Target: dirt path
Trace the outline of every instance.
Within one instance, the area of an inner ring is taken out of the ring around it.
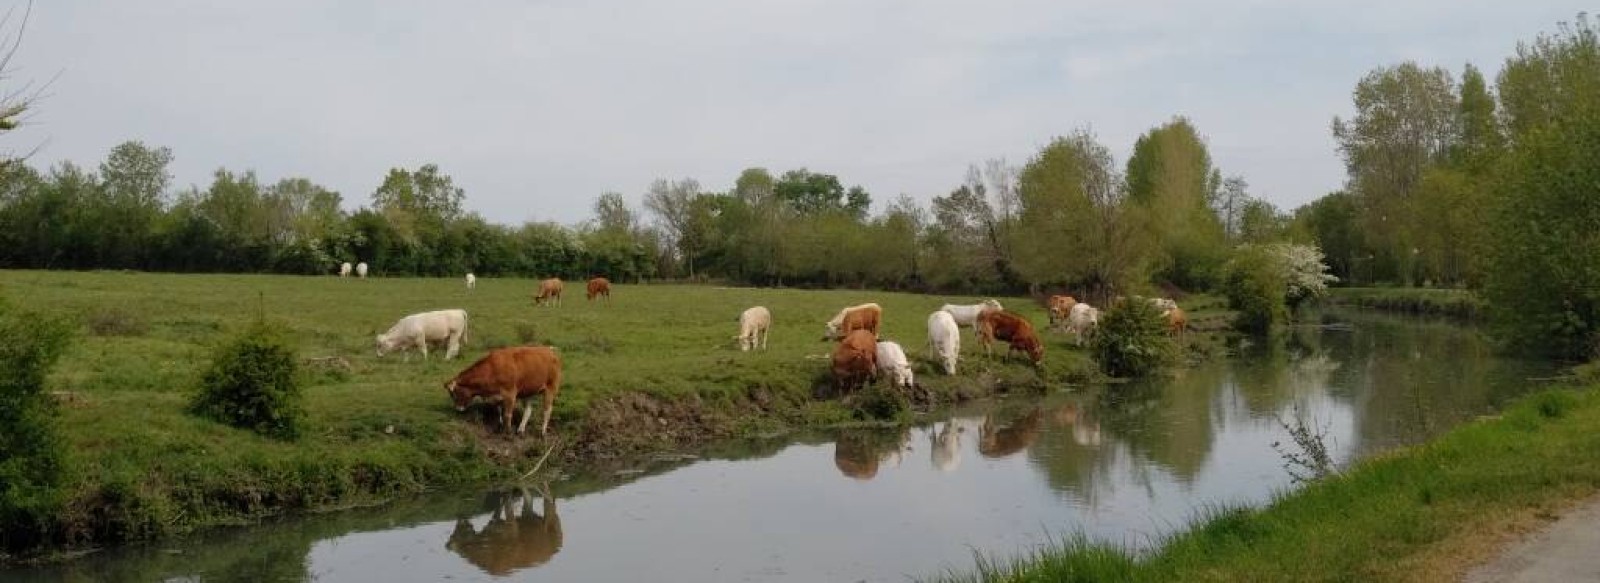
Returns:
[[[1595,498],[1581,505],[1545,528],[1504,550],[1498,558],[1469,572],[1465,578],[1467,583],[1600,581],[1600,498]]]

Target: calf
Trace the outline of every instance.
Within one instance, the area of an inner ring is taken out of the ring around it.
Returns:
[[[881,341],[876,343],[876,366],[879,371],[887,375],[893,386],[898,387],[910,388],[914,386],[913,372],[903,349],[898,343],[890,341]]]
[[[444,385],[458,411],[464,411],[475,398],[482,397],[487,401],[498,402],[501,409],[502,427],[507,433],[511,432],[517,400],[522,397],[543,393],[543,414],[540,429],[541,438],[546,435],[554,401],[558,393],[561,376],[561,361],[553,348],[520,346],[494,350],[458,374]],[[533,408],[530,401],[525,405],[522,420],[515,433],[524,433]]]
[[[469,271],[465,276],[465,282],[467,290],[471,290],[475,288],[476,278],[474,274]]]
[[[759,347],[765,351],[767,344],[767,334],[771,324],[771,315],[767,308],[759,306],[746,309],[741,315],[739,320],[740,326],[740,331],[737,337],[742,351],[748,351],[757,346],[759,341]]]
[[[876,336],[867,330],[854,330],[846,335],[844,339],[837,345],[832,355],[832,372],[836,388],[842,393],[871,380],[876,374],[876,357],[877,351]]]
[[[402,318],[386,332],[376,336],[377,356],[381,357],[388,352],[417,348],[427,359],[429,344],[442,342],[447,344],[446,360],[454,358],[467,338],[468,316],[465,310],[451,309],[413,314]]]
[[[878,333],[882,315],[882,308],[874,302],[845,308],[825,324],[826,329],[823,340],[838,340],[855,330],[865,330],[871,332],[875,338]]]
[[[348,277],[352,272],[353,267],[351,263],[345,262],[340,265],[339,278]]]
[[[552,302],[559,306],[564,285],[562,281],[558,278],[550,278],[541,281],[539,285],[538,291],[534,298],[534,305],[546,305]]]
[[[355,271],[358,278],[366,278],[368,271],[368,265],[364,262],[359,262],[355,267]]]
[[[591,301],[598,297],[602,297],[605,301],[609,302],[611,290],[611,285],[608,279],[601,277],[595,277],[588,281],[586,291],[586,299]]]
[[[1071,308],[1068,321],[1068,328],[1075,336],[1077,345],[1082,346],[1085,335],[1092,332],[1098,325],[1099,310],[1086,303],[1078,303]]]
[[[929,347],[932,353],[941,363],[947,375],[955,375],[960,349],[960,337],[959,328],[951,314],[943,310],[932,312],[928,319],[928,324]]]
[[[986,355],[992,352],[991,344],[995,339],[1008,342],[1008,356],[1013,351],[1021,351],[1027,354],[1034,364],[1038,365],[1042,359],[1043,351],[1042,345],[1029,322],[1017,314],[996,310],[986,310],[979,315],[978,324],[978,333],[980,341],[984,344]]]

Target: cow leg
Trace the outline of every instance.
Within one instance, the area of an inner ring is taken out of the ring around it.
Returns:
[[[555,399],[556,386],[552,383],[543,394],[543,411],[540,429],[541,438],[547,434],[549,421],[553,410],[553,403]]]
[[[502,424],[504,431],[509,435],[512,431],[512,427],[514,419],[516,403],[516,397],[514,393],[509,396],[503,398],[501,402],[502,412]]]
[[[450,336],[447,348],[447,352],[445,358],[447,360],[453,359],[458,355],[460,347],[461,334],[457,333]]]
[[[523,409],[522,418],[517,430],[517,434],[524,434],[530,417],[533,406],[533,402],[531,401],[526,402]]]
[[[417,340],[417,344],[424,359],[427,360],[429,354],[427,341],[425,337],[419,337]]]

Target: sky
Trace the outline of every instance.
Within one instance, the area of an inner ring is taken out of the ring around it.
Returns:
[[[1329,130],[1333,116],[1349,116],[1351,89],[1366,71],[1409,60],[1458,72],[1469,61],[1492,75],[1517,46],[1596,6],[1567,1],[1408,0],[1319,3],[1259,0],[1109,2],[888,0],[468,1],[377,0],[234,2],[203,0],[37,0],[4,84],[49,83],[24,129],[6,135],[0,148],[34,153],[37,167],[67,160],[94,168],[115,144],[132,139],[173,149],[174,187],[205,186],[216,169],[254,170],[265,183],[300,175],[342,193],[347,208],[364,206],[388,169],[435,163],[466,191],[466,207],[497,223],[585,221],[601,192],[618,191],[637,207],[653,179],[696,178],[707,190],[728,190],[741,169],[759,166],[780,173],[803,166],[867,188],[878,208],[903,193],[925,202],[960,185],[968,165],[999,157],[1019,166],[1053,137],[1088,127],[1124,163],[1138,135],[1178,115],[1189,117],[1207,139],[1217,167],[1249,181],[1252,193],[1288,210],[1340,187],[1345,175]]]

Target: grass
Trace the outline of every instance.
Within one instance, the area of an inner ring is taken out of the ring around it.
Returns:
[[[51,375],[50,386],[62,404],[61,427],[70,445],[68,507],[52,537],[62,549],[160,536],[250,520],[286,510],[326,508],[368,503],[457,483],[516,477],[546,446],[535,437],[511,440],[486,430],[485,411],[457,415],[441,387],[445,380],[492,347],[537,342],[557,346],[564,361],[564,380],[552,424],[567,463],[589,462],[636,451],[679,447],[722,437],[852,422],[860,416],[844,402],[812,396],[826,375],[831,344],[820,341],[824,321],[844,306],[872,300],[884,306],[883,337],[901,342],[913,359],[917,379],[936,404],[1013,390],[1037,390],[1099,380],[1094,363],[1062,334],[1045,332],[1046,356],[1038,371],[1018,359],[986,359],[969,332],[965,333],[960,377],[946,377],[925,359],[926,315],[943,303],[976,301],[970,298],[861,291],[813,291],[666,285],[616,285],[611,304],[587,302],[574,292],[558,307],[532,307],[533,280],[482,278],[470,293],[459,280],[72,272],[0,271],[0,292],[19,308],[76,317],[86,328]],[[298,348],[307,412],[302,439],[278,442],[184,413],[212,347],[258,316],[288,327]],[[459,360],[375,357],[372,337],[409,312],[458,307],[469,310],[469,340]],[[741,353],[733,340],[741,310],[765,304],[775,316],[769,351]],[[1043,328],[1047,320],[1041,307],[1025,298],[1002,300]],[[1207,346],[1202,336],[1191,335],[1193,346]]]
[[[1586,390],[1550,390],[1528,396],[1497,417],[1470,422],[1429,443],[1362,462],[1347,472],[1284,495],[1262,509],[1214,509],[1204,513],[1188,529],[1165,540],[1147,555],[1074,537],[1035,554],[1004,560],[981,558],[972,572],[945,574],[944,581],[1456,581],[1469,566],[1488,560],[1511,537],[1531,530],[1572,503],[1594,495],[1600,484],[1600,385]]]
[[[1487,316],[1486,305],[1482,299],[1469,290],[1417,288],[1331,288],[1330,299],[1336,303],[1352,305],[1359,307],[1407,313],[1447,316],[1465,320],[1475,320]]]

